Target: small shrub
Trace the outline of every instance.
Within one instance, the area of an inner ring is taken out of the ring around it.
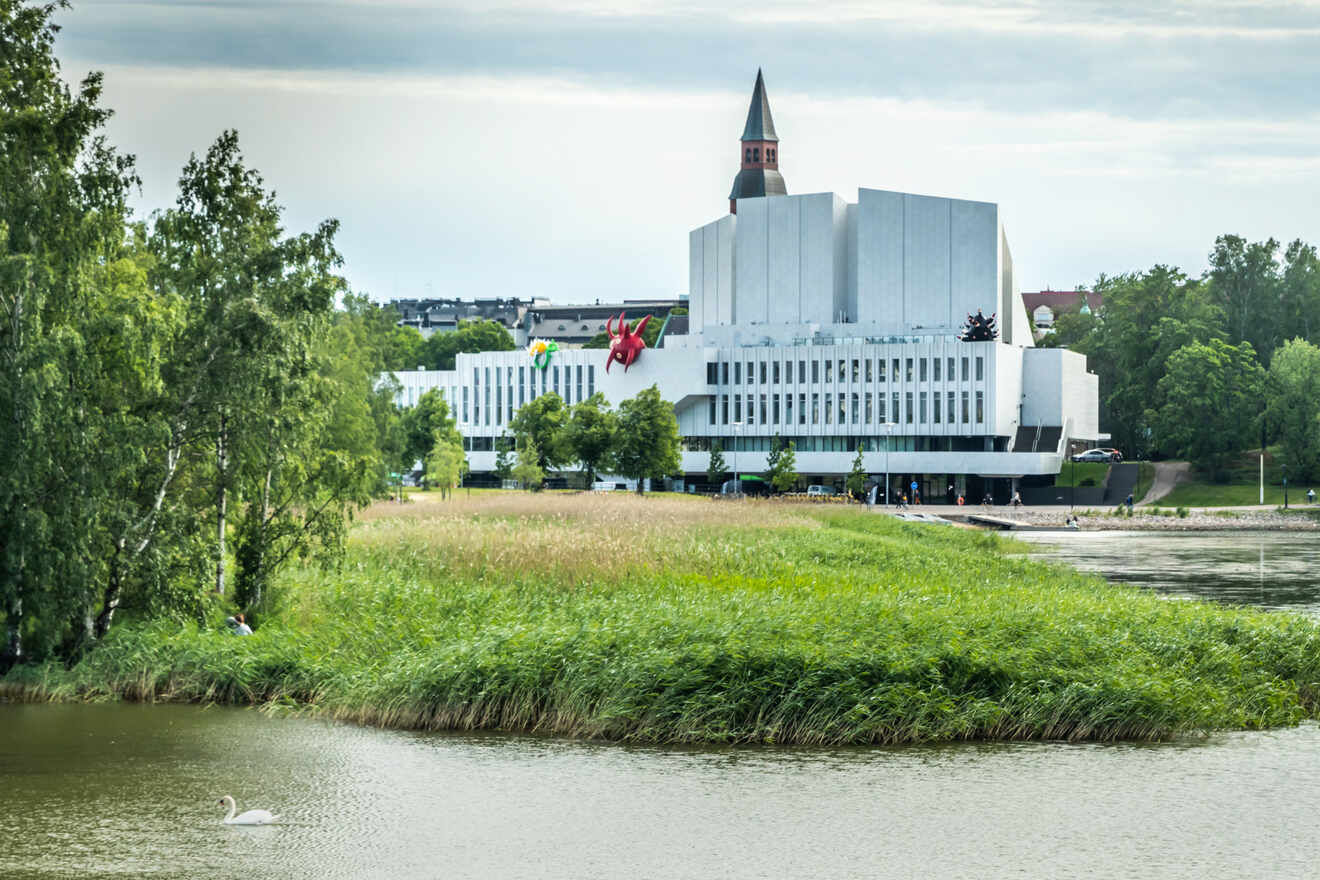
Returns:
[[[1176,510],[1176,514],[1178,518],[1184,519],[1188,517],[1189,511],[1187,507],[1183,506],[1179,506]]]

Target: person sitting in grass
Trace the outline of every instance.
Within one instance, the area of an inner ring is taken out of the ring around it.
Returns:
[[[243,636],[252,635],[253,631],[245,622],[244,615],[240,613],[236,616],[227,617],[225,621],[230,630],[231,634]]]

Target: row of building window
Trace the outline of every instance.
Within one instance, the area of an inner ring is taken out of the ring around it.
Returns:
[[[768,361],[726,361],[708,362],[706,366],[706,384],[740,385],[744,383],[775,384],[790,384],[794,382],[796,364],[796,384],[811,384],[895,382],[925,382],[958,381],[958,374],[963,382],[984,380],[985,368],[983,356],[957,358],[950,356],[925,358],[831,359]]]
[[[984,391],[978,390],[973,393],[966,391],[889,393],[888,397],[882,392],[770,394],[712,395],[709,401],[708,424],[713,425],[756,425],[935,424],[983,424],[985,420]]]
[[[745,148],[745,161],[750,162],[760,162],[761,152],[759,148]],[[770,162],[774,162],[777,151],[775,148],[767,148],[765,152],[766,161]]]
[[[461,387],[461,424],[499,426],[511,421],[517,408],[542,395],[552,392],[560,395],[569,406],[595,394],[595,365],[552,365],[543,369],[523,366],[517,368],[517,384],[514,383],[514,366],[472,367],[472,384]],[[460,394],[458,389],[451,389],[451,401]]]
[[[785,448],[791,440],[797,452],[856,452],[859,448],[864,452],[912,452],[942,451],[961,452],[1006,451],[1008,438],[989,436],[781,436],[777,438]],[[691,436],[683,438],[683,448],[687,451],[710,451],[716,442],[724,452],[769,452],[776,438],[768,436],[731,437]]]

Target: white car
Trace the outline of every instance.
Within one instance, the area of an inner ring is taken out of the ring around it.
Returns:
[[[1112,457],[1110,452],[1100,449],[1091,449],[1072,456],[1072,461],[1077,462],[1110,462]]]

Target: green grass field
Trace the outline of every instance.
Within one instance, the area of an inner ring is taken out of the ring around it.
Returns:
[[[1256,505],[1260,503],[1260,469],[1258,452],[1244,453],[1229,471],[1227,482],[1215,482],[1205,474],[1193,470],[1189,480],[1179,485],[1167,496],[1159,501],[1160,506],[1212,507]],[[1264,505],[1282,506],[1285,499],[1282,484],[1283,471],[1270,450],[1266,455],[1264,478]],[[1287,494],[1290,506],[1307,507],[1305,495],[1308,488],[1315,488],[1320,495],[1320,484],[1298,483],[1295,477],[1290,478]]]
[[[1058,487],[1083,486],[1103,486],[1110,465],[1106,463],[1092,462],[1083,462],[1077,463],[1064,461],[1061,472],[1057,475],[1054,485]]]
[[[410,505],[378,505],[355,528],[344,564],[334,569],[298,567],[282,576],[252,638],[230,637],[219,622],[123,624],[76,668],[22,667],[0,680],[0,694],[15,699],[118,697],[255,704],[378,725],[427,729],[493,729],[642,742],[855,744],[977,739],[1151,739],[1210,729],[1282,726],[1316,715],[1320,685],[1320,626],[1303,617],[1176,601],[1002,552],[1010,546],[992,533],[904,523],[882,515],[788,503],[603,495],[494,493],[444,502],[420,493]]]

